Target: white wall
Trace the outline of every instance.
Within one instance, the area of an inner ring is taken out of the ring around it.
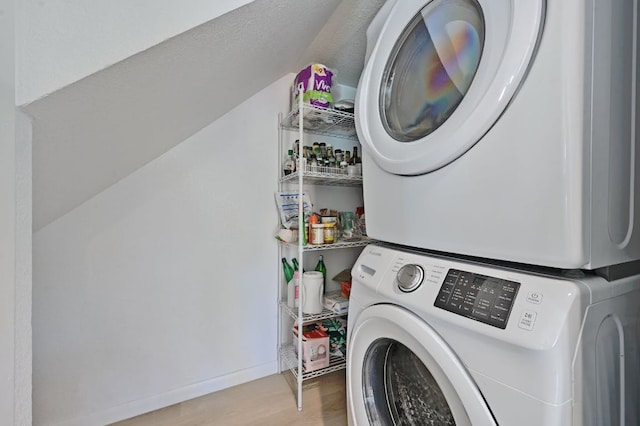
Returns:
[[[0,425],[14,425],[14,407],[15,397],[14,380],[15,364],[14,360],[15,348],[14,334],[15,328],[15,212],[16,199],[15,184],[15,119],[14,104],[15,94],[14,69],[13,4],[12,0],[0,0],[0,349],[0,418]]]
[[[0,0],[0,425],[27,426],[31,424],[31,209],[31,145],[30,122],[15,106],[14,13],[12,0]]]
[[[16,37],[18,44],[17,67],[20,79],[17,91],[18,106],[33,101],[172,37],[248,3],[254,0],[184,0],[180,1],[164,0],[93,0],[89,2],[84,0],[22,0],[16,2],[18,23]]]
[[[20,110],[16,110],[15,134],[16,144],[15,152],[16,168],[15,188],[16,192],[15,251],[15,268],[16,272],[15,285],[15,424],[27,426],[32,424],[32,212],[33,208],[32,197],[32,129],[31,123],[27,115]]]
[[[181,144],[34,234],[34,423],[41,425],[87,425],[107,423],[276,372],[276,337],[277,249],[274,239],[277,217],[273,195],[277,187],[277,112],[287,110],[291,74],[279,80]]]
[[[180,143],[294,68],[294,64],[337,6],[340,0],[327,0],[320,2],[301,2],[297,0],[261,0],[229,13],[144,51],[28,105],[27,110],[33,118],[34,204],[34,229],[38,230]],[[39,73],[44,79],[51,73],[44,62]],[[19,24],[29,28],[33,23],[27,19]],[[78,22],[69,22],[70,27],[75,27]],[[142,28],[149,23],[143,20]]]

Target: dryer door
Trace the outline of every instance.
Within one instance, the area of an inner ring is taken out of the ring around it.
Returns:
[[[418,317],[402,308],[392,305],[376,305],[365,309],[357,319],[350,335],[347,365],[347,392],[350,424],[393,425],[472,425],[476,426],[497,425],[478,388],[456,355],[433,329]]]
[[[392,6],[388,5],[380,11],[389,14],[377,34],[368,33],[370,54],[359,83],[356,104],[356,120],[359,136],[367,151],[381,167],[391,173],[403,175],[416,175],[430,172],[452,162],[478,142],[499,118],[515,95],[532,62],[543,27],[546,0],[424,0],[420,1],[398,1]]]

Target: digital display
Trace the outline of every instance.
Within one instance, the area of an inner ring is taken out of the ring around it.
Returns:
[[[516,282],[454,269],[450,269],[447,274],[433,306],[500,328],[505,329],[515,298],[519,289],[520,284]]]

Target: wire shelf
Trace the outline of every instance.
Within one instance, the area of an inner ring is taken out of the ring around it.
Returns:
[[[325,135],[348,139],[357,139],[354,121],[354,114],[332,109],[321,108],[306,104],[303,104],[303,128],[308,132],[320,135]],[[297,106],[285,116],[281,122],[281,127],[290,130],[298,130],[299,122],[298,117],[299,113],[299,109]]]
[[[325,109],[299,103],[286,115],[279,114],[279,136],[280,142],[278,146],[281,171],[283,165],[282,160],[285,156],[283,150],[283,138],[290,138],[293,134],[287,134],[288,130],[295,132],[299,141],[300,154],[302,154],[306,133],[358,141],[355,123],[354,114],[332,109]],[[324,310],[319,314],[297,316],[298,308],[290,308],[282,300],[282,286],[278,285],[279,318],[278,342],[279,368],[288,368],[297,381],[297,408],[302,411],[302,381],[318,377],[347,368],[345,358],[341,356],[330,355],[330,363],[328,367],[309,372],[298,366],[298,358],[291,343],[286,344],[287,339],[282,328],[287,316],[291,317],[300,329],[304,323],[346,316],[329,310]],[[294,158],[296,162],[304,164],[305,168],[299,167],[297,171],[279,178],[278,188],[281,192],[284,187],[301,194],[305,184],[341,187],[350,187],[361,191],[363,181],[360,168],[356,168],[357,175],[353,176],[353,167],[342,169],[338,167],[313,166],[310,160],[308,165],[304,158]],[[366,246],[375,240],[365,238],[351,238],[347,241],[338,239],[334,244],[310,245],[301,246],[299,242],[287,244],[281,241],[279,247],[279,257],[283,256],[283,250],[296,250],[301,264],[304,258],[304,252]],[[282,272],[280,267],[279,278],[282,281]],[[338,145],[344,145],[338,141],[334,141]],[[326,162],[334,166],[338,164]],[[347,172],[351,168],[351,175]]]
[[[366,237],[360,237],[362,238],[347,241],[343,240],[338,240],[337,242],[329,244],[316,245],[308,244],[302,247],[304,251],[315,251],[336,249],[356,247],[366,246],[367,245],[376,242],[376,240]],[[287,243],[280,241],[281,244],[288,247],[297,248],[298,246],[297,242],[291,243]]]
[[[309,372],[302,372],[302,380],[306,380],[324,375],[333,372],[341,370],[346,368],[346,359],[340,356],[332,355],[331,354],[329,366],[324,368]],[[297,357],[294,351],[293,345],[283,345],[280,350],[281,358],[285,363],[287,367],[293,374],[298,379]]]
[[[346,313],[337,313],[328,309],[324,309],[320,314],[303,314],[303,324],[311,322],[320,321],[326,319],[345,316],[348,314]],[[297,322],[298,318],[298,307],[293,308],[289,307],[285,301],[281,301],[281,308],[286,312]]]
[[[362,176],[349,176],[341,170],[343,169],[326,167],[316,167],[317,170],[313,170],[313,166],[307,166],[303,176],[306,183],[318,185],[335,186],[351,186],[349,187],[362,186],[363,181]],[[286,183],[297,184],[299,171],[297,171],[281,177],[281,182]]]

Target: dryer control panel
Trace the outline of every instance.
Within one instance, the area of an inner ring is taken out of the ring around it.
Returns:
[[[521,283],[450,268],[438,293],[434,306],[499,328],[505,329],[516,296]]]

